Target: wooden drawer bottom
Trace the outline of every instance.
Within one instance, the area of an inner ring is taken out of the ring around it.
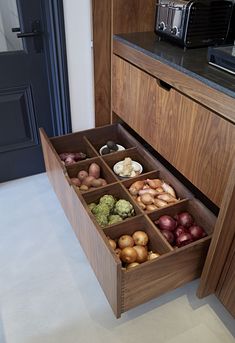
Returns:
[[[193,198],[192,194],[168,171],[139,144],[120,124],[117,124],[49,139],[41,128],[40,132],[46,168],[50,180],[66,214],[107,298],[117,318],[124,312],[155,297],[182,285],[200,276],[210,242],[216,218],[200,202]],[[182,199],[175,204],[150,212],[143,211],[131,196],[128,190],[131,180],[126,181],[118,178],[112,171],[113,163],[129,155],[140,161],[144,168],[143,173],[134,180],[148,178],[152,175],[159,175],[172,184]],[[154,223],[161,215],[167,214],[172,216],[183,211],[190,211],[198,225],[202,225],[207,233],[206,237],[180,248],[176,248],[168,243]],[[126,234],[131,235],[138,230],[145,231],[149,237],[149,249],[159,251],[160,257],[143,263],[134,268],[127,270],[109,243],[109,238],[116,240],[122,235]],[[88,205],[93,202],[97,202],[103,194],[110,194],[118,198],[126,199],[134,206],[135,216],[124,220],[120,223],[102,228],[98,224]],[[72,184],[70,179],[79,171],[87,167],[93,160],[102,167],[102,175],[106,178],[108,185],[85,192],[81,192]],[[75,151],[82,147],[89,159],[67,167],[61,162],[59,154],[66,151]],[[99,156],[99,149],[109,138],[125,146],[126,150],[103,156]]]

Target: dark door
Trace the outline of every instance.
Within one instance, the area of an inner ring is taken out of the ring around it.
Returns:
[[[0,0],[0,181],[5,181],[38,173],[44,170],[44,166],[39,138],[38,128],[43,126],[50,137],[54,134],[49,91],[45,52],[46,45],[45,40],[42,4],[41,0]]]

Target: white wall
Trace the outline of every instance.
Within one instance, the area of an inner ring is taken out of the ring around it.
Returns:
[[[78,131],[94,127],[94,97],[93,64],[93,52],[91,46],[92,35],[91,12],[91,0],[63,0],[66,37],[68,70],[70,93],[70,99],[72,118],[72,127],[73,131]]]
[[[0,52],[19,50],[22,50],[23,48],[22,44],[22,40],[17,38],[17,34],[12,32],[11,28],[15,27],[19,27],[19,21],[17,8],[16,4],[16,0],[0,0]]]

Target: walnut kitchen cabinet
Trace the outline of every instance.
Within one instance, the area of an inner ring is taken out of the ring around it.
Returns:
[[[96,126],[101,126],[110,123],[111,105],[111,67],[112,45],[112,35],[126,32],[149,31],[153,30],[154,24],[156,0],[92,0],[93,24],[93,39],[94,61],[94,76],[95,98],[95,122]]]
[[[235,158],[235,88],[225,93],[210,85],[214,82],[205,82],[186,69],[178,68],[169,57],[172,51],[167,51],[167,55],[155,57],[155,52],[132,43],[130,38],[133,32],[153,30],[155,7],[155,1],[151,0],[93,0],[95,71],[96,122],[96,128],[59,137],[49,138],[42,128],[41,137],[47,173],[61,204],[90,263],[116,317],[120,317],[122,313],[157,296],[182,285],[202,275],[198,295],[203,296],[215,292],[227,308],[233,314],[234,264],[233,243],[235,235],[235,194],[234,190]],[[168,179],[176,188],[181,200],[175,205],[147,214],[135,203],[128,192],[129,182],[118,179],[113,172],[113,163],[127,156],[131,156],[139,159],[144,167],[144,174],[139,178],[153,175]],[[179,249],[170,246],[153,224],[159,215],[168,213],[172,215],[188,209],[207,231],[208,236]],[[137,228],[145,230],[149,234],[153,248],[157,246],[161,256],[155,260],[146,262],[128,271],[123,269],[121,262],[109,244],[107,237],[116,238],[125,233],[132,234]],[[135,208],[136,216],[121,223],[102,229],[97,223],[88,206],[91,202],[98,201],[99,197],[107,193],[130,200]],[[220,209],[218,219],[173,175],[130,133],[133,129],[157,152],[169,162]],[[108,181],[109,185],[83,193],[71,184],[70,178],[77,174],[78,168],[86,166],[93,161],[99,164]],[[60,160],[59,154],[66,150],[74,151],[80,148],[84,149],[88,157],[87,161],[78,162],[75,166],[65,167]],[[105,143],[104,138],[123,142],[127,150],[106,156],[99,156],[99,148]],[[146,35],[139,33],[148,46],[155,38],[154,34]],[[116,36],[112,41],[113,33],[131,32],[129,34]],[[184,54],[178,51],[176,58],[184,59]],[[99,126],[109,123],[113,121],[112,125]]]
[[[207,81],[205,75],[199,79],[196,74],[187,70],[187,63],[173,63],[170,58],[173,54],[172,50],[156,54],[157,44],[166,49],[166,44],[157,42],[152,33],[134,33],[114,36],[113,45],[112,72],[112,99],[113,121],[121,119],[132,128],[163,157],[216,205],[219,209],[219,213],[206,262],[204,267],[198,292],[198,296],[202,297],[214,292],[230,312],[234,315],[234,257],[230,256],[235,233],[235,197],[234,193],[235,173],[235,89],[233,79],[225,74],[225,87],[227,82],[230,88],[227,93],[225,88],[219,88],[215,82]],[[220,76],[219,72],[209,70],[209,77]],[[184,57],[183,52],[177,52],[179,56]]]

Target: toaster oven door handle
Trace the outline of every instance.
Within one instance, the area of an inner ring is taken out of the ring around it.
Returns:
[[[167,91],[170,91],[172,88],[173,87],[164,81],[159,79],[156,79],[156,81],[158,85],[158,86]]]

